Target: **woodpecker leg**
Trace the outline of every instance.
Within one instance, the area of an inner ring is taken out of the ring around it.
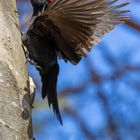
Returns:
[[[22,48],[23,48],[26,59],[26,63],[31,63],[29,64],[35,65],[34,61],[31,59],[30,60],[29,53],[29,52],[26,47],[22,44]]]
[[[32,59],[30,59],[30,55],[28,50],[26,46],[26,45],[23,44],[28,44],[29,39],[27,34],[26,36],[26,33],[21,32],[22,40],[22,46],[26,59],[26,63],[29,62],[29,63],[34,65],[34,63]]]

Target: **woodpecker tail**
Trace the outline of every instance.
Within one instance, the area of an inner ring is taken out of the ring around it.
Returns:
[[[47,95],[49,107],[52,105],[52,106],[54,113],[57,117],[57,118],[62,125],[63,125],[63,124],[60,113],[59,108],[57,97],[57,77],[59,72],[59,68],[58,64],[55,64],[51,66],[46,70],[48,71],[44,70],[43,72],[43,69],[40,71],[42,83],[42,96],[43,100]]]

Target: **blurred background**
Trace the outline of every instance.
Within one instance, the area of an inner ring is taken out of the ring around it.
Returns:
[[[75,66],[69,63],[66,63],[62,60],[59,61],[60,67],[60,71],[58,83],[58,98],[64,125],[61,126],[54,115],[51,109],[48,108],[47,100],[41,100],[41,83],[39,75],[33,66],[29,65],[29,73],[33,78],[37,87],[32,117],[33,121],[33,126],[34,136],[36,140],[140,140],[140,0],[128,0],[132,3],[125,8],[131,11],[129,14],[130,20],[123,25],[118,25],[113,31],[106,35],[96,47],[94,47],[87,57],[82,59],[82,60],[79,64]],[[21,30],[26,31],[32,12],[32,8],[29,0],[17,0],[17,5]],[[124,0],[120,0],[122,3]]]

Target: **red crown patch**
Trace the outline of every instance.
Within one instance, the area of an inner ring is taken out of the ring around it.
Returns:
[[[52,3],[56,0],[48,0],[48,3]]]

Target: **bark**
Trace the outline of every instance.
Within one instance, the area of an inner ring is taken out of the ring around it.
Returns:
[[[24,53],[22,47],[21,39],[21,35],[20,31],[18,27],[18,18],[16,10],[16,1],[14,0],[0,0],[0,140],[27,140],[32,139],[32,127],[30,121],[30,116],[31,110],[29,90],[28,82],[27,67],[25,61]]]

